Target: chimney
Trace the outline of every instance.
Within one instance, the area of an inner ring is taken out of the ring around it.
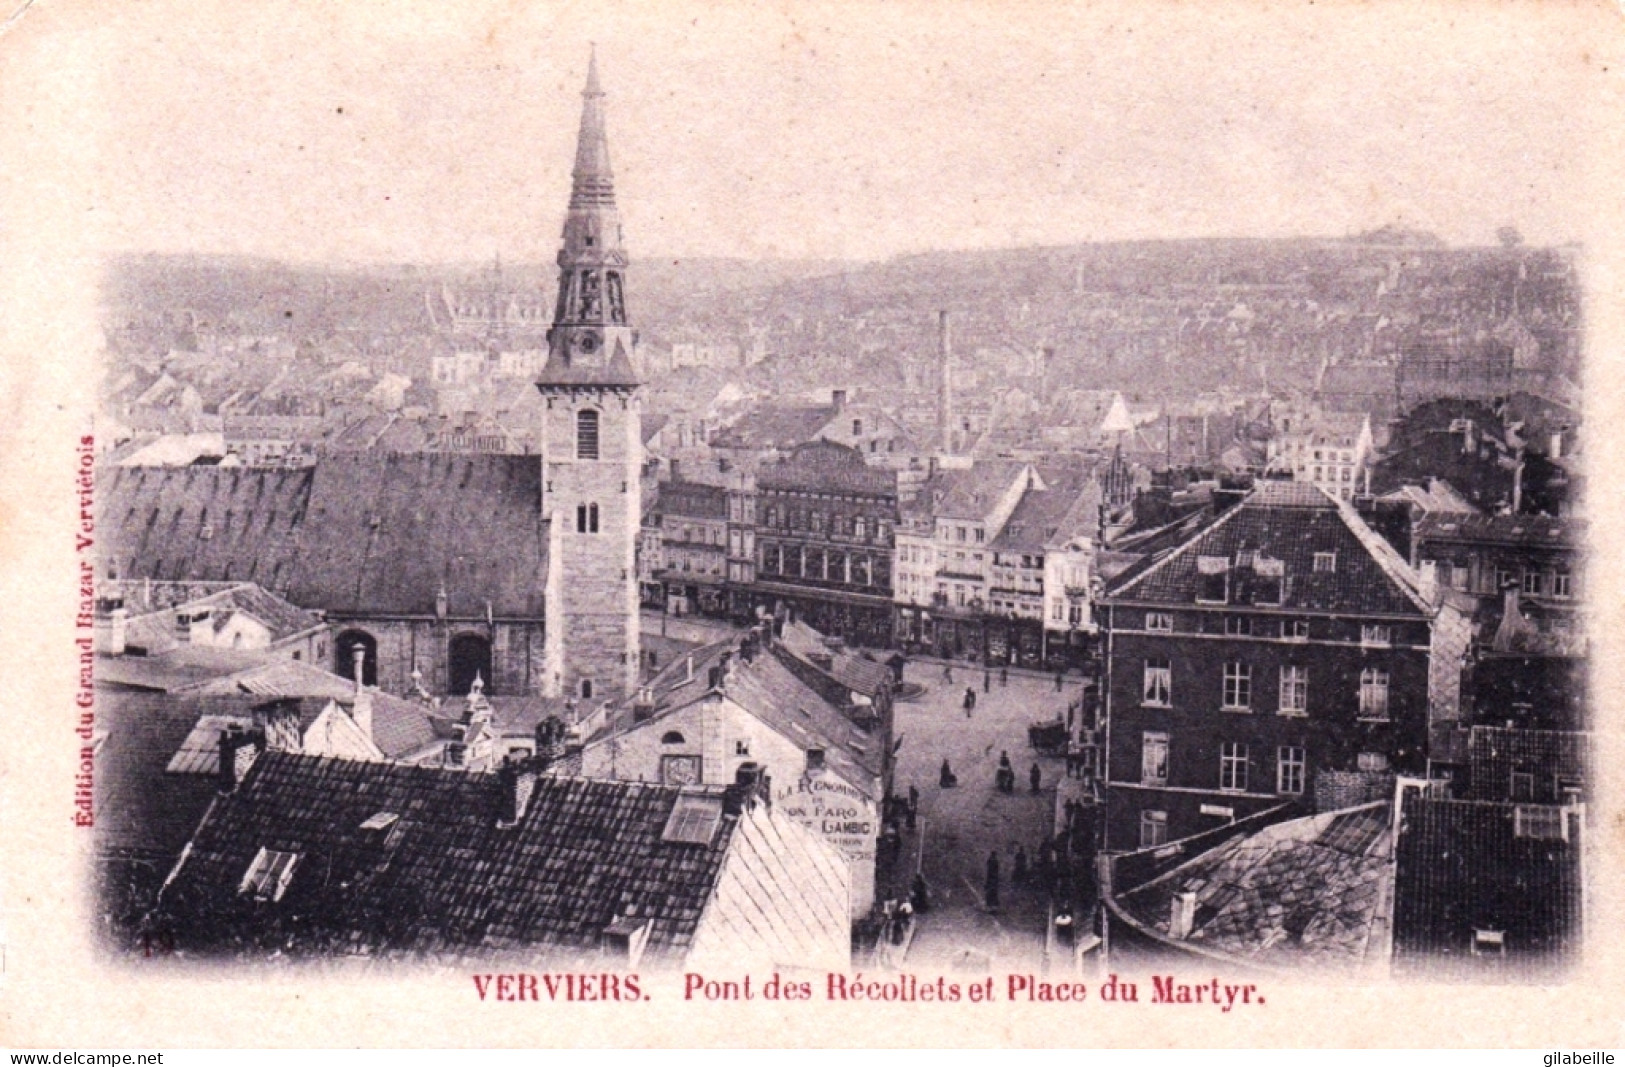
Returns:
[[[737,816],[752,809],[758,803],[770,806],[770,780],[759,763],[748,761],[738,767],[734,784],[726,788],[724,795],[724,814]]]
[[[218,787],[222,794],[232,793],[251,767],[258,755],[265,747],[265,734],[260,731],[247,731],[238,726],[234,725],[221,731],[219,738]]]
[[[1503,591],[1503,613],[1491,645],[1495,651],[1504,652],[1516,650],[1521,637],[1531,629],[1521,612],[1521,594],[1517,585],[1509,583]]]
[[[1172,940],[1186,940],[1193,931],[1197,901],[1195,892],[1176,892],[1171,901],[1169,935]]]
[[[604,929],[601,944],[605,956],[613,960],[615,964],[629,970],[637,968],[652,929],[652,920],[646,917],[640,918],[632,914],[630,905],[628,914],[615,919]]]
[[[352,718],[365,737],[371,739],[373,735],[372,725],[373,697],[363,684],[365,653],[364,648],[358,646],[352,649],[352,667],[354,687],[350,712]]]
[[[1523,460],[1519,459],[1514,469],[1514,475],[1512,491],[1511,512],[1515,515],[1521,513],[1523,473],[1525,464]]]
[[[832,404],[837,412],[844,410],[847,402],[847,390],[843,389],[834,389],[832,392]]]
[[[681,461],[677,458],[673,458],[669,460],[670,472],[670,481],[679,482],[682,480],[681,471]]]
[[[686,660],[686,681],[692,681],[694,677],[694,658],[691,653]]]
[[[953,451],[954,404],[953,399],[951,334],[949,311],[940,309],[938,327],[939,389],[938,426],[941,450],[947,454]]]
[[[498,825],[502,827],[513,827],[524,817],[536,787],[537,777],[537,767],[535,761],[505,759],[499,769],[500,804]]]
[[[643,722],[652,716],[655,705],[653,690],[648,686],[641,686],[637,691],[633,705],[633,722]]]
[[[1549,437],[1549,443],[1548,450],[1549,458],[1553,460],[1561,459],[1563,456],[1563,435],[1562,431],[1553,431]]]

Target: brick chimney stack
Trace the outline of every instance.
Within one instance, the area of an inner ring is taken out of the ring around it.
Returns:
[[[372,695],[363,683],[364,675],[365,648],[358,646],[352,650],[352,662],[354,689],[351,715],[356,724],[368,739],[372,739]]]

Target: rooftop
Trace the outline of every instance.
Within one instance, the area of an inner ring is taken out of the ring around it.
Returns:
[[[402,955],[445,953],[479,956],[518,950],[566,960],[598,952],[602,933],[616,920],[646,920],[651,924],[645,959],[681,956],[717,883],[737,820],[722,814],[706,834],[677,839],[665,831],[682,796],[700,796],[721,813],[722,789],[684,790],[646,784],[538,776],[524,814],[514,826],[499,826],[504,789],[500,775],[266,752],[231,795],[222,797],[201,826],[162,901],[160,914],[187,947],[199,952],[241,950],[253,953]],[[274,901],[258,902],[240,892],[247,875],[263,851],[294,856],[285,887]]]
[[[1283,609],[1356,614],[1428,616],[1432,612],[1419,591],[1418,578],[1405,561],[1347,505],[1308,483],[1263,481],[1240,503],[1210,519],[1179,546],[1150,556],[1118,577],[1108,590],[1108,598],[1124,601],[1182,604],[1204,601],[1234,605],[1262,604]]]
[[[1177,894],[1194,893],[1194,911],[1184,944],[1240,961],[1271,967],[1356,967],[1385,958],[1392,805],[1377,803],[1278,823],[1231,839],[1122,896],[1119,902],[1137,921],[1168,939]]]

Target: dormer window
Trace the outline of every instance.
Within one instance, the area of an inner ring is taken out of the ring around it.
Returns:
[[[1471,954],[1475,956],[1505,956],[1505,931],[1486,929],[1475,929],[1470,948]]]
[[[1196,598],[1199,603],[1227,603],[1228,596],[1229,558],[1220,556],[1199,556],[1197,560],[1198,568],[1198,584]]]
[[[270,850],[262,847],[258,851],[239,886],[239,895],[251,896],[254,900],[275,902],[281,899],[287,889],[301,854]]]
[[[1315,552],[1313,559],[1313,569],[1315,573],[1336,573],[1336,552]]]

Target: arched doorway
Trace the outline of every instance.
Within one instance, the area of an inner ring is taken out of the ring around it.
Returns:
[[[465,633],[452,636],[449,647],[449,694],[455,696],[466,696],[476,676],[482,677],[486,693],[492,692],[492,656],[490,641],[478,634]]]
[[[335,643],[335,673],[347,679],[354,678],[354,652],[359,648],[364,654],[362,677],[364,685],[377,686],[377,642],[373,636],[361,630],[347,630],[339,634]]]

